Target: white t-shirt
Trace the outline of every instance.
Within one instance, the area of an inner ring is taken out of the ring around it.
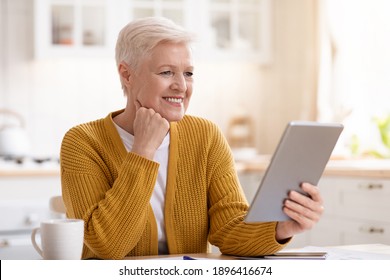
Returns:
[[[162,143],[156,152],[153,160],[160,164],[156,183],[150,202],[156,219],[157,224],[158,234],[159,254],[167,254],[168,252],[165,229],[164,218],[164,212],[165,198],[166,188],[167,174],[168,158],[170,138],[169,132],[164,139]],[[115,124],[119,134],[128,152],[131,151],[134,141],[134,136]]]

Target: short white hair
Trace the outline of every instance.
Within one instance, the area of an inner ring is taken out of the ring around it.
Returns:
[[[160,43],[166,42],[190,44],[194,39],[193,35],[180,26],[176,24],[172,21],[166,18],[160,17],[146,17],[137,19],[127,24],[119,33],[115,50],[115,56],[117,67],[123,62],[127,63],[132,69],[137,69],[140,60],[151,53],[152,50]]]

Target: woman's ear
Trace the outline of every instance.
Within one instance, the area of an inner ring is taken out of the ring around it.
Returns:
[[[118,71],[123,85],[128,85],[130,80],[130,69],[128,65],[125,62],[121,62],[118,67]]]

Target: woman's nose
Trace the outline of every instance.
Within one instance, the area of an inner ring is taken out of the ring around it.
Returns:
[[[173,87],[171,88],[178,91],[185,92],[187,89],[187,83],[185,78],[184,75],[175,75],[174,80],[171,87]]]

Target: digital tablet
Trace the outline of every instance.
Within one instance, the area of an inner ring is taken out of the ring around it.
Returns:
[[[245,222],[283,221],[290,219],[282,210],[284,200],[286,199],[289,191],[294,190],[304,193],[299,186],[304,182],[306,182],[317,185],[340,135],[343,129],[343,125],[339,124],[329,123],[309,122],[295,121],[288,124],[272,157],[269,165],[263,177],[245,218]]]

